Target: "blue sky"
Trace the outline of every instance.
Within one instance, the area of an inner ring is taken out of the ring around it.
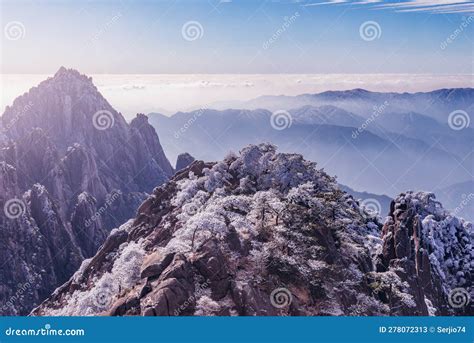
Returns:
[[[85,73],[95,74],[100,73],[123,74],[174,73],[358,73],[471,74],[473,70],[474,11],[472,2],[447,0],[431,1],[426,0],[389,2],[373,1],[249,1],[188,1],[58,1],[0,0],[3,34],[1,40],[1,73],[53,73],[62,65],[76,68]],[[363,36],[360,29],[367,21],[375,31],[375,38]],[[197,36],[186,36],[182,28],[187,22],[191,29],[197,29]]]

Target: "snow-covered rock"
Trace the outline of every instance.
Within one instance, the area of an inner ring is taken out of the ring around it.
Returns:
[[[473,308],[470,299],[473,295],[474,259],[472,224],[461,218],[457,218],[444,209],[436,199],[433,193],[421,192],[407,192],[398,196],[391,205],[391,210],[383,229],[383,251],[381,255],[379,269],[384,270],[393,270],[400,269],[397,273],[401,279],[410,285],[410,292],[415,300],[420,314],[427,315],[436,311],[436,315],[463,314],[472,314]],[[461,289],[465,299],[459,300],[465,304],[452,305],[455,295]]]
[[[194,162],[160,187],[140,206],[137,217],[127,228],[111,235],[98,253],[85,268],[33,312],[34,315],[72,314],[143,315],[434,315],[472,313],[469,307],[459,308],[449,307],[448,295],[452,289],[462,287],[471,292],[472,233],[471,224],[452,216],[428,193],[405,193],[394,199],[383,229],[378,218],[370,215],[348,194],[340,190],[335,180],[300,155],[279,153],[273,145],[262,144],[249,146],[217,163]],[[126,287],[108,293],[106,301],[99,297],[103,282],[114,270],[125,249],[138,249],[142,263],[127,280]],[[96,297],[108,305],[100,308],[87,306]]]

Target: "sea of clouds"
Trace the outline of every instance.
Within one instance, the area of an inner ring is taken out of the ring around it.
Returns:
[[[133,118],[137,112],[147,113],[154,112],[170,115],[178,111],[187,111],[204,107],[212,107],[213,103],[226,101],[247,100],[263,95],[295,95],[307,93],[315,93],[331,90],[344,90],[358,88],[362,88],[373,91],[388,92],[409,92],[428,91],[441,88],[473,87],[472,75],[438,75],[386,74],[262,74],[255,75],[247,74],[238,75],[234,74],[191,74],[129,75],[113,75],[97,74],[92,76],[94,83],[109,102],[128,119]],[[2,114],[6,105],[11,105],[14,99],[51,75],[22,75],[2,74],[0,78],[0,109]]]

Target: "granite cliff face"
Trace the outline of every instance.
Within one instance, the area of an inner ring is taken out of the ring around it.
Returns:
[[[471,224],[450,215],[427,193],[404,193],[392,202],[390,213],[384,224],[346,193],[340,190],[335,180],[300,155],[278,153],[272,144],[246,146],[238,155],[230,154],[222,162],[212,163],[195,161],[160,187],[139,207],[137,217],[113,231],[95,256],[84,261],[73,277],[33,311],[33,315],[221,315],[440,315],[473,314],[472,305],[453,292],[464,291],[467,298],[472,291],[473,237]]]
[[[74,70],[61,68],[57,73],[15,100],[12,106],[7,107],[0,120],[0,205],[2,209],[0,216],[0,260],[4,261],[0,268],[0,314],[26,314],[75,272],[83,259],[93,256],[112,228],[117,227],[135,215],[135,210],[154,188],[168,180],[174,171],[163,152],[156,132],[148,123],[146,116],[139,114],[129,125],[124,119],[102,96],[89,78]],[[18,285],[27,285],[25,290]]]
[[[435,200],[434,194],[422,192],[408,192],[402,194],[392,202],[390,212],[382,231],[383,245],[380,263],[378,269],[382,271],[394,270],[400,280],[410,286],[417,310],[416,314],[425,315],[449,315],[453,313],[453,307],[457,309],[457,313],[461,314],[472,315],[474,308],[471,303],[466,306],[457,307],[457,303],[472,299],[473,292],[474,250],[473,246],[474,234],[471,223],[465,221],[452,215],[443,208],[440,202]]]

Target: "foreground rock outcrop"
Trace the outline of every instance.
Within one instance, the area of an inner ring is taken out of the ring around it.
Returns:
[[[156,190],[139,208],[137,217],[112,232],[94,257],[85,261],[73,277],[33,311],[32,315],[144,315],[148,316],[207,315],[407,315],[472,314],[472,305],[466,302],[460,306],[449,298],[454,290],[460,288],[472,293],[471,273],[473,257],[471,224],[454,217],[443,211],[430,195],[423,193],[407,193],[396,199],[385,225],[362,207],[349,195],[339,189],[335,180],[299,155],[278,153],[271,144],[245,147],[238,155],[229,154],[221,163],[194,162]]]
[[[394,270],[399,280],[409,285],[416,305],[417,314],[424,315],[448,315],[453,313],[453,307],[460,314],[472,314],[473,307],[470,301],[473,291],[474,263],[473,233],[471,224],[450,214],[442,208],[442,204],[435,200],[434,194],[422,192],[408,192],[401,195],[392,202],[390,213],[383,228],[383,245],[379,269],[385,271]],[[467,306],[458,306],[464,303]]]
[[[174,172],[162,149],[156,132],[148,123],[147,117],[139,114],[130,124],[106,101],[93,84],[91,79],[74,70],[61,68],[57,73],[15,100],[12,106],[7,107],[0,120],[0,233],[0,315],[25,315],[46,298],[57,287],[69,279],[79,267],[82,260],[93,256],[102,244],[112,228],[117,227],[134,216],[136,209],[156,185],[164,183]]]

